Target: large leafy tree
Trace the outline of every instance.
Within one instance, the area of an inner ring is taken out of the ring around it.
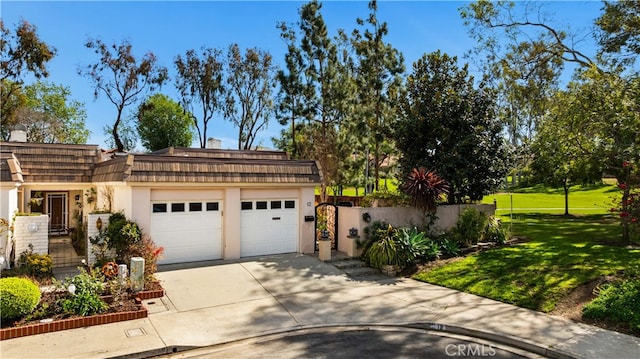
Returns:
[[[186,110],[193,115],[192,119],[196,127],[201,148],[205,148],[208,139],[207,135],[209,123],[215,114],[223,109],[225,103],[224,71],[222,53],[219,49],[203,48],[199,54],[194,50],[189,50],[182,56],[178,55],[174,62],[177,72],[175,82],[181,96],[181,103]]]
[[[195,126],[190,115],[184,110],[180,104],[163,94],[154,94],[138,107],[136,128],[142,144],[149,151],[154,151],[169,147],[190,147],[192,143],[194,134]]]
[[[275,83],[274,79],[275,69],[272,63],[272,57],[268,52],[255,48],[247,49],[243,57],[238,44],[233,44],[229,47],[228,56],[228,71],[226,82],[228,87],[225,108],[225,117],[233,123],[238,129],[238,149],[247,150],[253,148],[256,137],[259,132],[267,127],[269,118],[273,112],[274,106],[272,96],[272,89]]]
[[[571,62],[578,65],[574,79],[568,87],[566,96],[573,99],[565,104],[563,115],[567,117],[558,122],[556,137],[561,137],[564,132],[582,134],[575,137],[573,149],[580,155],[582,163],[600,163],[604,173],[614,175],[620,183],[625,183],[629,171],[621,165],[639,157],[637,133],[640,126],[637,121],[638,107],[638,69],[634,67],[640,41],[640,24],[638,20],[638,1],[606,2],[603,13],[594,23],[600,28],[597,37],[601,46],[598,56],[592,59],[575,46],[578,35],[564,31],[547,19],[538,18],[539,11],[533,11],[528,3],[498,2],[480,1],[472,4],[463,11],[463,17],[472,20],[473,30],[479,33],[497,31],[497,36],[491,41],[484,43],[486,48],[495,48],[502,43],[497,39],[502,36],[507,44],[527,44],[531,46],[539,43],[541,57],[531,59],[531,66],[544,66],[547,58],[564,63]],[[629,223],[623,220],[623,240],[629,240]],[[627,186],[622,193],[623,211],[631,190]],[[505,35],[510,33],[521,35],[516,39]],[[551,147],[558,144],[553,141],[546,141]],[[515,9],[520,9],[519,16],[515,16]],[[538,33],[537,37],[532,36],[532,32]]]
[[[90,39],[84,44],[87,48],[92,50],[98,57],[97,61],[78,70],[79,74],[89,78],[94,88],[94,98],[98,98],[100,94],[104,94],[107,98],[116,108],[116,118],[111,128],[111,134],[117,151],[125,151],[125,145],[120,136],[119,127],[122,122],[125,108],[138,102],[140,96],[149,91],[153,91],[167,80],[167,69],[158,64],[156,56],[149,52],[139,59],[134,55],[131,44],[127,41],[117,44],[108,44],[98,39]]]
[[[402,113],[396,131],[396,142],[401,155],[400,163],[401,171],[404,178],[414,168],[422,167],[434,171],[449,184],[448,203],[453,204],[479,200],[497,186],[507,171],[508,152],[501,134],[501,126],[495,115],[495,93],[481,80],[478,86],[474,86],[474,78],[469,75],[468,66],[458,67],[456,58],[438,52],[424,55],[413,66],[413,71],[407,79],[407,95],[402,104]]]
[[[595,157],[588,155],[596,150],[594,143],[587,138],[585,133],[579,129],[574,103],[578,100],[571,91],[560,91],[554,96],[553,104],[550,108],[549,114],[539,125],[532,145],[533,159],[530,166],[533,176],[537,183],[542,183],[563,189],[565,198],[565,215],[569,216],[569,194],[570,186],[576,184],[600,183],[602,176],[602,164]]]
[[[2,19],[0,19],[0,110],[1,132],[2,138],[7,138],[11,126],[16,123],[15,118],[15,111],[25,102],[22,93],[22,86],[24,74],[32,74],[37,80],[48,76],[46,65],[55,55],[56,50],[41,40],[37,33],[37,28],[26,21],[19,23],[13,31],[6,27]]]
[[[470,53],[490,77],[494,87],[498,89],[498,115],[502,122],[515,155],[513,181],[516,182],[520,173],[530,165],[533,155],[531,146],[539,126],[549,110],[549,99],[557,90],[559,77],[563,69],[564,60],[590,64],[591,60],[576,50],[566,32],[554,29],[546,25],[547,20],[537,3],[529,3],[519,8],[508,2],[477,1],[472,3],[461,9],[461,14],[472,36],[478,44]]]
[[[604,13],[596,20],[596,24],[601,30],[598,39],[604,53],[614,55],[616,59],[625,64],[634,64],[640,54],[640,1],[604,1]]]
[[[86,114],[84,104],[71,98],[71,93],[68,87],[38,81],[33,84],[24,87],[25,104],[16,110],[16,121],[26,126],[27,130],[27,138],[29,142],[83,144],[87,142],[90,132],[85,126]]]
[[[365,30],[354,30],[352,42],[358,59],[356,78],[358,90],[357,116],[362,125],[359,132],[373,157],[374,189],[378,190],[380,175],[380,165],[392,154],[382,149],[392,150],[393,146],[389,143],[384,144],[390,139],[397,112],[395,108],[402,88],[402,75],[405,69],[402,54],[384,39],[388,32],[387,22],[379,22],[377,15],[378,9],[376,0],[369,2],[370,15],[366,20],[357,19],[357,23]]]

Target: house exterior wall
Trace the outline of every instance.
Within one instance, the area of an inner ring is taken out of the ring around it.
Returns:
[[[299,236],[300,240],[299,253],[314,253],[315,249],[315,221],[305,222],[305,216],[315,216],[315,196],[314,187],[301,187],[299,191],[300,204],[299,223],[300,232]]]
[[[0,189],[0,218],[3,218],[9,221],[13,218],[14,213],[18,211],[18,187],[14,186],[8,187],[1,186]]]
[[[239,259],[241,252],[241,201],[248,199],[297,199],[298,203],[299,242],[297,250],[301,253],[314,253],[314,222],[304,222],[304,216],[314,215],[314,187],[288,188],[241,188],[237,187],[219,188],[155,188],[136,186],[129,189],[130,202],[129,209],[114,206],[115,210],[124,210],[127,216],[138,223],[145,234],[150,233],[151,213],[151,203],[155,201],[201,200],[205,199],[218,200],[222,201],[223,233],[223,259]],[[115,193],[128,193],[117,187],[114,192],[114,198],[118,197]],[[113,201],[124,207],[128,206],[123,201]]]
[[[88,263],[91,267],[95,262],[96,257],[92,246],[91,239],[97,237],[99,234],[99,230],[96,225],[99,218],[101,220],[103,229],[108,226],[110,213],[104,213],[96,214],[94,213],[87,216],[86,230],[87,242],[87,251]]]
[[[20,254],[29,248],[29,244],[33,245],[33,253],[48,254],[48,221],[49,217],[46,215],[39,215],[35,216],[15,216],[13,237],[15,240],[15,248],[16,260]]]
[[[18,210],[18,187],[13,186],[11,187],[4,187],[0,187],[0,218],[5,219],[9,225],[14,215]],[[10,247],[8,242],[9,234],[9,226],[5,227],[0,227],[0,256],[9,257],[10,251]]]
[[[223,259],[236,259],[240,258],[241,246],[241,192],[241,188],[227,188],[225,191],[223,221]]]

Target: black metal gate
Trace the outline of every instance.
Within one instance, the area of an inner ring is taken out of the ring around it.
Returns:
[[[325,236],[331,240],[331,250],[337,250],[338,246],[338,206],[331,203],[321,203],[315,206],[315,251],[319,251],[319,241]]]

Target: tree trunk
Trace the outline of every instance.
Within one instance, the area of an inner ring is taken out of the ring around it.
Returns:
[[[123,110],[123,106],[118,108],[117,118],[112,129],[112,133],[114,140],[115,145],[117,149],[117,152],[124,152],[124,146],[118,134],[117,130],[119,125],[121,121],[121,115]]]
[[[569,216],[569,202],[568,198],[569,192],[569,188],[568,183],[566,179],[564,179],[563,182],[563,188],[565,196],[565,210],[564,214],[565,216]]]

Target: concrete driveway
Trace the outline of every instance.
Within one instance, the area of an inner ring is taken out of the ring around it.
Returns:
[[[342,271],[311,256],[293,254],[250,259],[245,261],[207,263],[212,265],[189,268],[185,266],[164,266],[156,275],[167,292],[163,298],[144,301],[150,317],[143,319],[18,338],[0,342],[0,357],[5,358],[47,358],[147,357],[207,346],[214,349],[216,345],[258,338],[289,337],[309,330],[336,333],[344,328],[381,327],[402,328],[430,335],[457,335],[484,340],[497,345],[519,348],[534,354],[562,358],[640,358],[640,338],[601,329],[480,297],[404,278],[393,278],[373,280],[358,280],[350,278]],[[311,345],[319,337],[315,336],[304,340]],[[416,338],[412,333],[408,338]]]

